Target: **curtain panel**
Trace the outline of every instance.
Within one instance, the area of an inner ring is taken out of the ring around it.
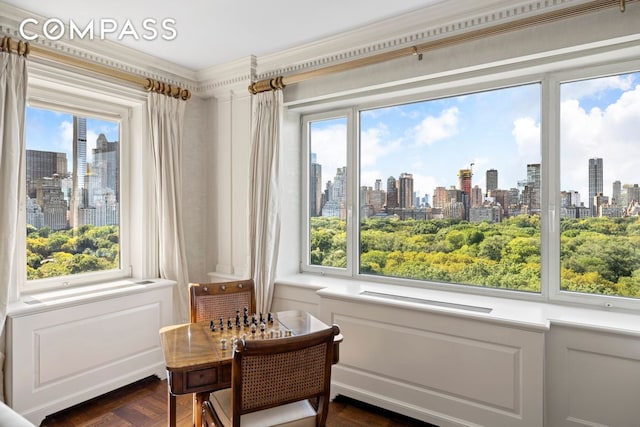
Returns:
[[[7,306],[11,295],[11,288],[21,281],[20,275],[24,275],[24,267],[15,262],[25,258],[19,254],[27,252],[25,246],[24,209],[26,201],[25,162],[25,142],[24,137],[27,82],[28,74],[26,60],[23,56],[0,51],[0,199],[3,205],[0,211],[0,328],[2,335],[0,342],[0,366],[4,367],[5,350],[4,329],[6,321]],[[4,402],[4,388],[0,388],[0,396]],[[4,374],[2,370],[0,384],[4,384]]]
[[[158,254],[159,273],[161,278],[177,281],[177,285],[174,289],[174,320],[181,323],[188,322],[189,317],[188,280],[188,270],[183,226],[182,201],[182,136],[185,101],[151,91],[148,95],[148,112],[150,141],[154,157],[154,164],[157,214],[159,227]]]
[[[257,309],[261,312],[269,312],[272,302],[279,244],[280,224],[278,188],[278,174],[280,126],[280,122],[282,103],[282,90],[259,93],[253,96],[252,137],[250,164],[250,231],[251,263],[251,277],[255,280]]]

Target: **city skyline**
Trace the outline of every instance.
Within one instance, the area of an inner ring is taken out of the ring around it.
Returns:
[[[449,98],[364,111],[361,115],[361,186],[373,187],[376,179],[386,180],[391,175],[397,179],[403,172],[414,175],[414,189],[420,196],[431,195],[437,186],[457,186],[457,172],[473,165],[472,186],[478,185],[486,192],[486,169],[498,169],[498,189],[517,188],[517,182],[526,179],[526,165],[540,163],[539,83]],[[640,181],[634,162],[640,155],[640,81],[640,73],[629,74],[562,84],[561,88],[562,140],[561,191],[579,191],[582,203],[588,198],[588,166],[590,158],[603,158],[603,188],[605,195],[611,196],[613,181],[619,181],[623,184],[634,184]],[[333,179],[336,168],[346,164],[346,130],[346,120],[339,119],[313,123],[312,149],[323,168],[322,184]]]
[[[31,150],[66,153],[68,162],[68,170],[72,170],[73,152],[73,114],[60,112],[32,107],[26,107],[26,143],[27,149]],[[96,143],[100,134],[104,134],[109,141],[120,141],[119,123],[86,117],[86,137],[87,141],[86,152],[88,164],[93,162],[93,151],[96,147]]]

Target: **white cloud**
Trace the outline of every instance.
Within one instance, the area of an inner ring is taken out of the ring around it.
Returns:
[[[377,164],[378,159],[388,155],[400,149],[402,145],[401,141],[397,139],[386,141],[384,137],[389,134],[388,133],[386,125],[381,124],[376,127],[369,128],[361,133],[361,148],[360,158],[361,168],[364,169],[369,166]]]
[[[632,87],[633,79],[633,75],[623,75],[621,76],[612,76],[596,79],[591,79],[580,81],[572,82],[568,84],[564,84],[561,91],[562,101],[573,100],[579,100],[587,96],[597,96],[611,89],[627,90]]]
[[[518,155],[520,159],[524,159],[527,163],[531,163],[536,159],[540,159],[540,124],[530,117],[522,117],[514,120],[513,124],[512,135],[514,136],[518,151]]]
[[[417,173],[413,173],[413,186],[414,192],[418,192],[419,196],[421,197],[427,194],[429,195],[430,203],[432,203],[431,198],[436,187],[446,185],[443,183],[438,181],[435,177],[421,174]]]
[[[430,145],[437,141],[444,139],[456,134],[458,131],[457,127],[458,123],[459,110],[455,106],[442,111],[441,115],[437,117],[432,116],[428,116],[423,119],[420,124],[413,128],[413,134],[415,138],[415,142],[419,145]]]
[[[603,157],[604,181],[604,195],[611,195],[611,183],[615,180],[631,184],[640,183],[640,177],[637,172],[640,155],[640,84],[633,89],[623,93],[621,97],[603,109],[595,107],[588,111],[581,107],[577,100],[565,100],[561,106],[562,126],[561,124],[562,190],[576,190],[580,192],[582,200],[586,200],[588,193],[588,158]]]
[[[322,165],[322,176],[323,186],[328,180],[333,180],[337,169],[346,165],[347,139],[346,130],[346,124],[335,124],[325,128],[313,130],[311,138],[311,151],[316,154],[318,163]]]

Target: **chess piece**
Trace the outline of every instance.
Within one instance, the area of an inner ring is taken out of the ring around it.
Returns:
[[[222,338],[220,342],[221,344],[221,348],[222,350],[226,350],[227,348],[227,340],[223,338],[223,340]]]
[[[214,332],[216,331],[216,326],[214,321],[212,320],[210,320],[210,322],[209,326],[211,331]]]

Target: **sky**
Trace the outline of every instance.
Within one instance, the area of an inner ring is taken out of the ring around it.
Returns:
[[[26,113],[26,141],[27,149],[34,150],[66,153],[70,172],[72,163],[73,115],[39,108],[28,107]],[[119,141],[119,123],[87,118],[87,161],[92,162],[93,149],[96,145],[96,141],[100,133],[104,133],[108,141],[112,142]]]
[[[385,190],[388,176],[397,178],[404,172],[413,174],[415,192],[422,196],[427,192],[430,202],[436,186],[458,186],[458,169],[473,168],[472,183],[486,190],[485,177],[486,169],[498,169],[498,188],[505,189],[517,187],[518,180],[526,180],[526,164],[541,162],[540,145],[540,113],[541,85],[535,83],[526,85],[361,112],[361,185],[374,187],[375,179],[381,179]],[[640,183],[640,73],[561,84],[561,189],[580,191],[581,201],[586,202],[588,194],[588,158],[603,157],[605,195],[611,195],[612,181],[619,180],[623,183]],[[318,123],[312,128],[311,147],[322,167],[323,183],[333,179],[336,168],[346,164],[346,120],[333,120]]]

